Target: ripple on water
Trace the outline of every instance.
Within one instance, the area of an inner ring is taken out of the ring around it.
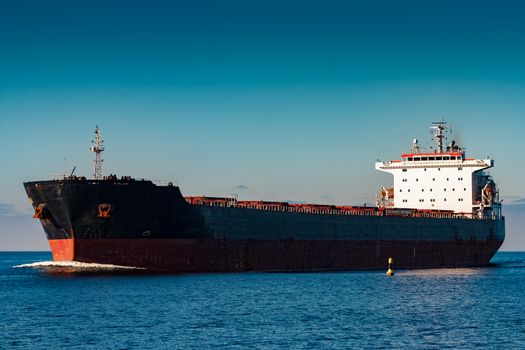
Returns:
[[[453,269],[397,270],[394,277],[386,277],[384,271],[270,274],[266,273],[170,275],[130,274],[115,275],[113,271],[137,271],[128,267],[70,262],[64,263],[48,261],[50,256],[26,254],[8,256],[3,260],[0,252],[0,312],[2,316],[0,348],[156,348],[237,349],[241,348],[270,349],[286,348],[311,349],[387,348],[392,349],[453,349],[494,348],[525,349],[525,269],[516,266],[524,265],[525,254],[497,254],[495,261],[498,267]],[[89,276],[75,274],[68,278],[50,278],[46,270],[72,268],[100,272]]]

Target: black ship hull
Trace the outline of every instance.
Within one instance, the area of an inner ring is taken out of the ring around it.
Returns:
[[[384,268],[389,257],[393,257],[397,267],[415,268],[481,266],[487,265],[504,240],[504,219],[476,219],[449,217],[386,216],[379,212],[363,211],[349,215],[337,210],[302,210],[266,205],[256,208],[236,206],[227,202],[200,204],[189,204],[176,186],[156,186],[148,181],[122,180],[62,180],[24,183],[25,189],[45,230],[55,260],[70,260],[142,267],[157,270],[181,272],[272,271],[298,271]]]

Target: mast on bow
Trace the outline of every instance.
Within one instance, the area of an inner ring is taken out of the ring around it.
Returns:
[[[103,163],[102,154],[103,150],[104,152],[103,140],[98,126],[96,126],[95,132],[95,138],[91,141],[93,145],[89,148],[91,152],[95,153],[95,158],[93,162],[93,176],[95,180],[102,179],[102,161]]]

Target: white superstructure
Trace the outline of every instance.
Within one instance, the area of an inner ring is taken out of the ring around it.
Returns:
[[[445,150],[443,146],[444,136],[447,127],[445,122],[435,122],[432,127],[437,148],[430,151],[421,151],[416,138],[413,143],[411,152],[402,154],[402,159],[385,162],[381,161],[376,162],[376,169],[392,173],[394,177],[394,183],[393,188],[383,188],[377,202],[378,207],[407,208],[423,210],[446,210],[461,213],[468,217],[476,216],[501,215],[501,206],[495,184],[490,176],[482,171],[495,165],[493,159],[482,159],[466,158],[464,149],[456,145],[454,140]]]

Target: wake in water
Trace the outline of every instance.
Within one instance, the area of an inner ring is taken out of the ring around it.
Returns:
[[[525,260],[519,259],[511,259],[507,260],[504,260],[492,262],[491,265],[497,268],[525,268]]]
[[[396,271],[397,275],[411,276],[432,277],[448,277],[446,276],[455,277],[467,277],[481,274],[484,272],[482,268],[429,268],[427,269],[412,269]]]
[[[13,266],[13,268],[32,268],[44,270],[52,272],[114,272],[123,271],[142,270],[146,270],[145,268],[107,264],[88,263],[73,261],[42,261],[38,262],[30,263]]]

